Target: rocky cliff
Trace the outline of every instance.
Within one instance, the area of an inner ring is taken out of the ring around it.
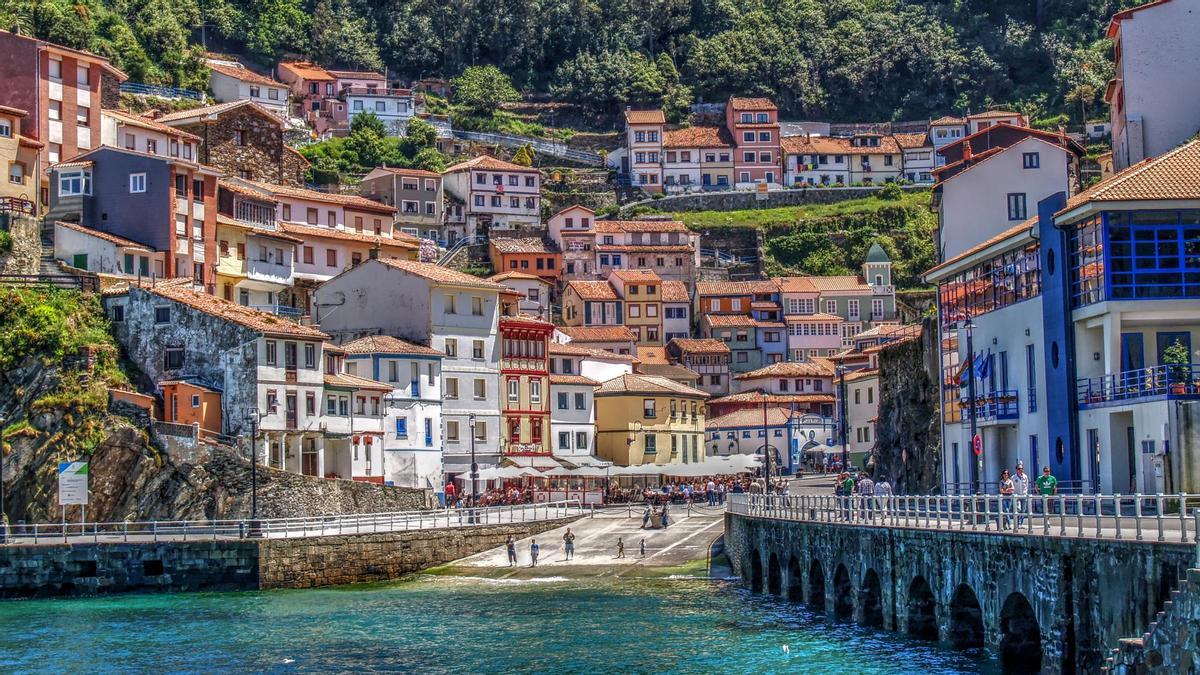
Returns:
[[[922,324],[922,333],[919,339],[899,343],[882,350],[879,357],[880,371],[880,398],[875,447],[868,459],[868,465],[876,478],[883,476],[893,483],[896,492],[900,494],[926,494],[939,489],[941,481],[940,444],[939,367],[937,327],[935,321],[927,319]]]

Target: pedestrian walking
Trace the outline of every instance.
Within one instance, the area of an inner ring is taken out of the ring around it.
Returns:
[[[506,546],[509,566],[513,566],[517,564],[517,557],[515,545],[515,541],[512,535],[508,535],[506,542]]]
[[[1003,470],[1000,477],[999,485],[1001,513],[1000,518],[1001,529],[1008,529],[1010,521],[1009,515],[1012,511],[1012,498],[1015,488],[1008,470]]]
[[[641,529],[644,529],[648,527],[652,515],[651,506],[647,505],[644,511],[642,521]]]
[[[1043,501],[1047,501],[1049,497],[1056,495],[1058,481],[1052,474],[1049,466],[1045,466],[1042,471],[1042,475],[1037,478],[1036,483],[1037,492]],[[1058,509],[1056,502],[1051,501],[1051,507],[1056,513]]]
[[[667,528],[669,524],[668,505],[664,503],[662,512],[661,517],[662,528],[665,529]]]
[[[563,536],[564,548],[566,555],[566,560],[572,560],[574,553],[574,546],[575,536],[571,531],[569,527]]]
[[[891,484],[885,476],[880,476],[878,481],[875,484],[875,492],[876,498],[882,509],[889,516],[892,510],[891,498],[893,494],[893,490]]]
[[[646,550],[645,537],[641,538],[639,543],[640,555],[643,559],[646,554]]]
[[[862,503],[862,518],[870,521],[873,517],[875,487],[874,483],[865,472],[861,472],[857,486],[859,497]]]
[[[1016,524],[1019,529],[1025,518],[1024,513],[1031,511],[1028,507],[1030,491],[1030,480],[1028,474],[1025,473],[1023,463],[1018,461],[1016,467],[1015,473],[1012,479],[1014,487],[1014,497],[1016,514]]]
[[[536,567],[537,565],[540,548],[536,541],[532,539],[530,548],[531,560],[531,567]]]
[[[849,521],[852,519],[852,502],[856,484],[851,474],[847,472],[843,472],[840,476],[842,489],[843,519]]]
[[[619,537],[617,543],[617,558],[624,558],[625,556],[624,545],[623,538]]]

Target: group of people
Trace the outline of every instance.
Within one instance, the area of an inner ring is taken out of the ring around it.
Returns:
[[[565,560],[570,561],[574,559],[576,535],[568,528],[562,537]],[[508,566],[512,567],[519,564],[518,556],[516,548],[516,541],[513,536],[508,535],[505,545],[507,554]],[[529,550],[530,558],[529,567],[537,567],[541,548],[536,539],[531,539]],[[619,536],[616,543],[617,553],[616,558],[626,558],[624,538]],[[644,558],[646,554],[646,546],[645,539],[641,538],[639,542],[640,555]]]
[[[1016,510],[1015,523],[1018,528],[1026,519],[1021,515],[1031,493],[1030,477],[1025,473],[1022,461],[1017,463],[1013,474],[1006,469],[1002,470],[998,486],[998,490],[1001,496],[1001,528],[1006,529],[1014,523],[1013,515]],[[1033,482],[1037,495],[1045,497],[1057,495],[1058,479],[1053,475],[1049,466],[1044,466],[1041,475]]]
[[[880,476],[878,480],[874,480],[864,471],[860,471],[857,475],[847,472],[838,473],[833,492],[839,499],[841,506],[840,516],[845,520],[873,518],[877,500],[884,500],[893,495],[893,487],[886,477]]]

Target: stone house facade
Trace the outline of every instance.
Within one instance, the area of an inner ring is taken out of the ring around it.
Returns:
[[[159,121],[200,137],[200,162],[223,171],[225,175],[274,184],[296,187],[305,185],[305,174],[310,165],[308,161],[284,142],[285,122],[258,104],[245,100],[163,115]]]

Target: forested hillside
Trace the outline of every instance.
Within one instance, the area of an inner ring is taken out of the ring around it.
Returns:
[[[773,96],[788,116],[824,117],[842,121],[918,118],[993,104],[1013,105],[1035,118],[1066,111],[1078,120],[1082,106],[1093,111],[1111,70],[1103,29],[1112,13],[1137,0],[599,0],[0,0],[0,25],[108,55],[135,79],[202,87],[205,77],[197,49],[202,27],[209,46],[246,55],[266,65],[285,54],[307,54],[330,66],[387,68],[394,77],[457,76],[467,65],[496,64],[524,92],[546,92],[608,114],[627,104],[663,104],[676,111],[693,100],[718,101],[732,93]]]

